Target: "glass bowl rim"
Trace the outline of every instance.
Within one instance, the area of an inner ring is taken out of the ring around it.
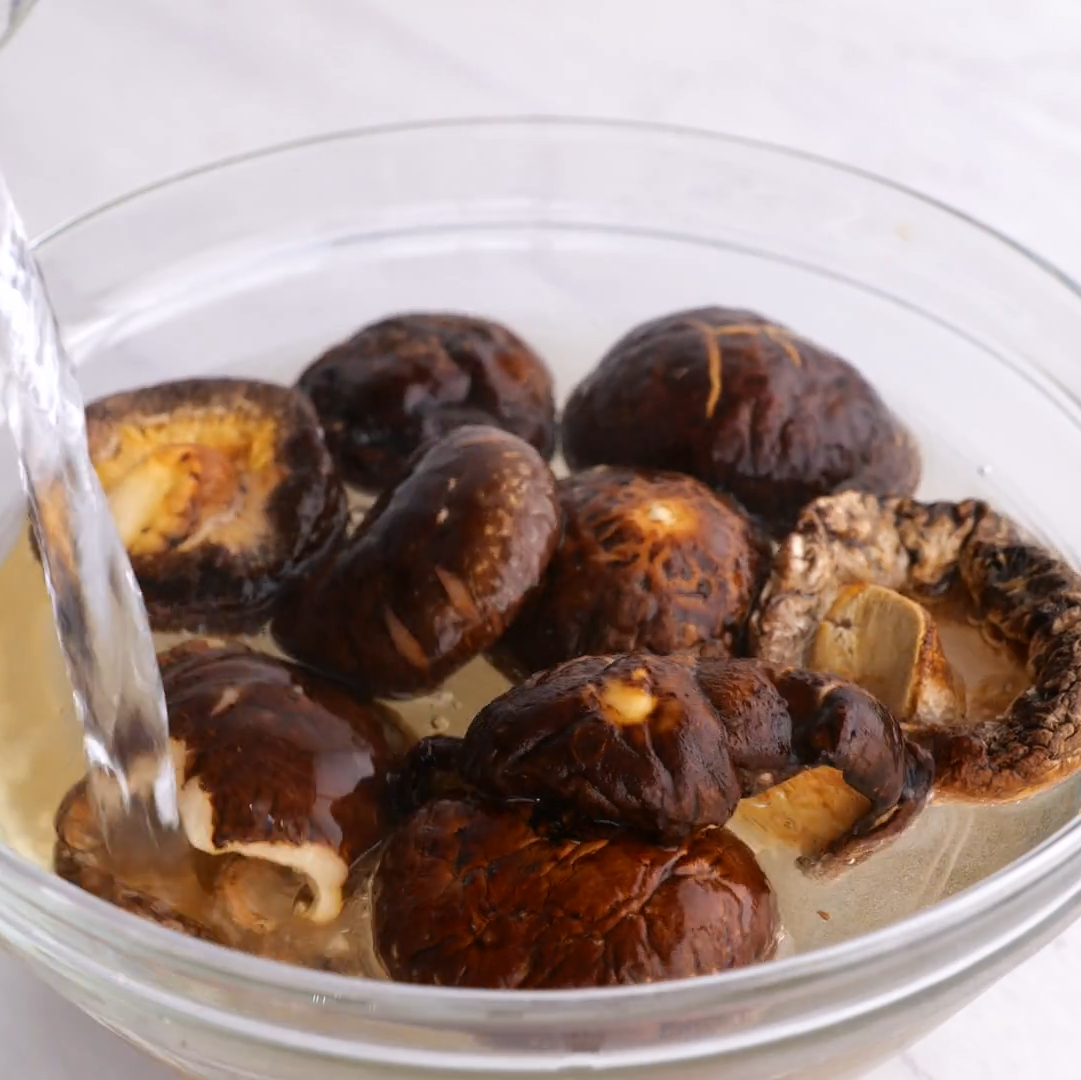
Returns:
[[[374,998],[391,1012],[421,1023],[436,1016],[425,1008],[434,1006],[443,1018],[476,1007],[489,1016],[491,1007],[513,1006],[516,1027],[529,1026],[531,1011],[541,1021],[545,1006],[622,1003],[645,997],[667,1013],[692,997],[711,995],[716,1005],[867,966],[873,960],[943,936],[983,915],[1081,853],[1081,816],[997,872],[953,896],[904,919],[846,941],[758,965],[696,978],[631,986],[543,991],[508,991],[414,985],[320,972],[257,957],[183,936],[119,909],[46,872],[0,842],[0,892],[13,890],[66,923],[65,913],[78,921],[77,931],[122,941],[124,950],[141,951],[155,959],[295,994],[359,1003]],[[847,174],[869,185],[884,188],[946,216],[1008,248],[1081,302],[1081,286],[1067,273],[1007,235],[943,201],[871,171],[823,155],[758,138],[660,122],[554,115],[488,115],[441,118],[348,128],[299,138],[216,159],[142,186],[71,217],[33,239],[35,251],[78,228],[142,198],[212,174],[340,142],[419,135],[444,130],[468,132],[504,128],[515,133],[544,130],[634,134],[645,139],[675,138],[687,145],[728,145],[761,155],[793,159],[828,172]],[[1057,390],[1075,398],[1064,386]]]

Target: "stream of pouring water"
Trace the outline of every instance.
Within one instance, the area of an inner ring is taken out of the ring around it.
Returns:
[[[42,560],[58,633],[84,734],[84,748],[107,836],[163,837],[177,825],[175,777],[170,755],[164,696],[147,618],[131,567],[89,457],[84,408],[73,367],[62,346],[42,280],[6,186],[0,176],[0,396],[18,452],[22,479]]]

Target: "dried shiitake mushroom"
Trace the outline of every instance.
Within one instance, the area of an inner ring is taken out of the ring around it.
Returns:
[[[840,771],[846,784],[868,800],[868,810],[845,835],[830,837],[827,850],[807,863],[822,871],[858,861],[886,839],[897,834],[922,807],[930,790],[932,771],[928,755],[905,741],[898,723],[881,704],[859,687],[820,673],[774,667],[757,661],[640,655],[578,658],[529,680],[493,701],[474,719],[465,735],[458,763],[461,776],[481,792],[505,799],[528,799],[573,821],[611,821],[664,841],[679,840],[702,826],[725,824],[740,801],[805,771],[827,766]]]
[[[267,383],[226,379],[198,379],[161,384],[104,398],[89,405],[86,412],[90,454],[142,590],[154,628],[226,632],[253,630],[266,621],[283,585],[310,572],[342,535],[348,513],[345,498],[311,404],[299,392]]]
[[[552,375],[538,355],[508,329],[492,321],[457,314],[415,313],[387,318],[366,327],[316,360],[301,376],[298,386],[313,402],[324,427],[329,447],[349,483],[377,492],[401,479],[413,453],[421,446],[465,425],[485,425],[502,428],[522,438],[547,459],[551,457],[556,439]]]
[[[401,765],[392,778],[393,800],[398,815],[405,819],[420,806],[437,798],[451,798],[470,794],[472,789],[461,776],[460,764],[463,741],[459,736],[433,735],[422,738],[409,749]]]
[[[433,688],[500,637],[530,591],[537,585],[559,539],[560,514],[553,476],[538,452],[518,437],[491,427],[462,427],[416,455],[406,478],[382,495],[348,543],[322,571],[290,592],[272,623],[275,639],[293,656],[356,683],[375,695],[405,696]]]
[[[821,625],[844,587],[856,583],[873,584],[917,597],[938,597],[957,591],[987,631],[1024,655],[1032,684],[998,718],[959,728],[952,717],[918,715],[905,727],[910,737],[930,747],[936,760],[936,794],[983,801],[1012,800],[1053,784],[1081,767],[1081,577],[1059,557],[1025,535],[1017,525],[979,501],[922,503],[909,499],[881,499],[853,492],[817,500],[802,513],[795,530],[780,548],[770,580],[751,619],[755,654],[775,664],[804,664]]]
[[[297,875],[298,912],[317,924],[334,920],[342,907],[342,890],[353,862],[383,839],[391,826],[390,777],[410,741],[392,711],[381,705],[361,703],[335,685],[290,665],[237,645],[214,646],[204,642],[188,642],[160,657],[177,773],[181,825],[193,848],[211,855],[242,855],[241,868],[260,860],[287,868]]]
[[[55,815],[56,843],[54,851],[54,869],[59,876],[92,894],[138,916],[193,937],[221,944],[223,939],[211,923],[192,914],[198,905],[184,903],[198,892],[199,885],[188,866],[182,866],[165,882],[148,873],[130,881],[116,869],[107,850],[86,779],[80,781],[67,793]]]
[[[752,604],[770,566],[767,542],[739,505],[686,475],[600,466],[559,481],[558,489],[564,518],[564,536],[548,568],[542,588],[532,596],[498,646],[500,659],[531,674],[575,657],[645,650],[659,654],[679,652],[727,656],[737,651]]]
[[[550,989],[631,984],[706,974],[755,962],[773,953],[778,927],[770,886],[749,849],[725,829],[704,829],[666,848],[615,830],[572,838],[533,820],[529,805],[497,806],[471,800],[440,799],[423,806],[387,841],[373,883],[373,925],[377,950],[391,978],[418,983],[503,989]]]
[[[920,476],[920,460],[915,442],[868,383],[850,364],[783,327],[748,311],[711,307],[676,313],[638,326],[618,341],[570,397],[562,421],[563,451],[573,469],[603,463],[682,471],[735,496],[751,513],[760,515],[776,533],[788,530],[802,506],[818,496],[847,488],[889,495],[912,494]]]

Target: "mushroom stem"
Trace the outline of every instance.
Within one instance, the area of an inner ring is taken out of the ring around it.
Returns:
[[[342,890],[348,875],[348,868],[341,857],[328,847],[311,843],[295,845],[283,842],[257,841],[216,844],[214,840],[214,813],[212,801],[197,780],[190,780],[180,791],[178,802],[182,826],[190,844],[197,850],[215,856],[234,855],[267,861],[290,869],[307,880],[313,895],[313,903],[298,912],[313,923],[324,924],[333,921],[341,911],[343,900]]]

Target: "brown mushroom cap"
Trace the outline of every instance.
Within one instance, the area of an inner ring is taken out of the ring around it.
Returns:
[[[1018,696],[1001,717],[966,729],[931,723],[908,725],[908,735],[932,749],[936,762],[936,792],[950,797],[983,800],[1013,800],[1071,775],[1081,762],[1081,577],[1060,558],[1024,535],[1017,525],[979,501],[927,503],[848,493],[816,501],[802,513],[795,529],[781,547],[751,624],[755,653],[775,664],[802,664],[818,628],[842,588],[856,582],[876,584],[917,596],[940,596],[958,587],[987,630],[1024,652],[1033,686]]]
[[[920,464],[916,444],[869,384],[849,363],[754,313],[711,306],[677,313],[637,326],[614,345],[593,372],[574,390],[563,414],[563,452],[573,468],[605,463],[685,472],[735,496],[751,512],[762,516],[774,531],[787,531],[804,504],[823,494],[849,488],[884,494],[910,494],[919,482]]]
[[[323,424],[331,451],[348,481],[366,489],[378,491],[397,482],[405,474],[411,455],[421,446],[465,425],[488,425],[508,430],[533,446],[546,460],[554,450],[555,412],[552,377],[542,359],[508,329],[492,321],[457,314],[419,313],[396,316],[371,324],[315,361],[301,376],[297,387],[311,398]]]
[[[617,985],[693,976],[745,965],[769,956],[775,946],[777,922],[769,884],[749,849],[724,829],[705,830],[672,847],[659,847],[621,833],[578,839],[548,833],[532,823],[529,806],[494,807],[470,801],[440,800],[424,806],[388,840],[373,882],[373,921],[377,950],[391,977],[409,982],[502,989],[548,989]]]
[[[155,629],[233,632],[257,629],[267,619],[283,585],[310,572],[342,535],[348,513],[345,498],[311,404],[297,391],[266,383],[227,379],[198,379],[161,384],[104,398],[87,406],[89,450],[144,596]]]
[[[213,855],[238,854],[279,864],[306,878],[314,898],[306,915],[314,922],[328,922],[338,914],[350,865],[382,839],[391,826],[389,779],[409,741],[390,710],[376,704],[362,704],[336,686],[295,667],[237,645],[216,646],[191,641],[161,656],[161,666],[177,768],[181,826],[195,849]]]
[[[539,580],[559,540],[560,516],[553,475],[535,450],[516,436],[491,427],[462,427],[417,455],[407,477],[380,497],[356,533],[324,572],[296,589],[283,604],[273,623],[274,636],[286,651],[312,665],[353,681],[373,694],[403,696],[434,688],[468,660],[495,643]]]
[[[558,489],[565,523],[563,539],[547,570],[542,587],[532,596],[497,647],[500,653],[531,674],[581,655],[599,655],[644,650],[660,654],[683,652],[728,656],[738,649],[751,605],[769,568],[767,544],[741,507],[688,476],[600,466],[559,481]]]
[[[463,741],[459,736],[433,735],[422,738],[410,748],[392,779],[393,799],[397,815],[403,819],[409,816],[419,807],[438,798],[455,798],[471,794],[472,790],[462,777],[460,765]]]
[[[925,753],[905,743],[898,722],[866,692],[841,680],[811,672],[776,668],[753,661],[638,655],[579,658],[529,680],[493,701],[474,719],[465,736],[458,763],[462,777],[480,791],[504,799],[533,799],[548,811],[568,815],[575,821],[609,821],[667,841],[683,838],[699,827],[725,824],[741,798],[756,794],[807,770],[827,765],[840,770],[847,784],[869,800],[869,810],[845,836],[833,838],[822,867],[854,862],[903,828],[925,802],[931,783],[930,763]]]

